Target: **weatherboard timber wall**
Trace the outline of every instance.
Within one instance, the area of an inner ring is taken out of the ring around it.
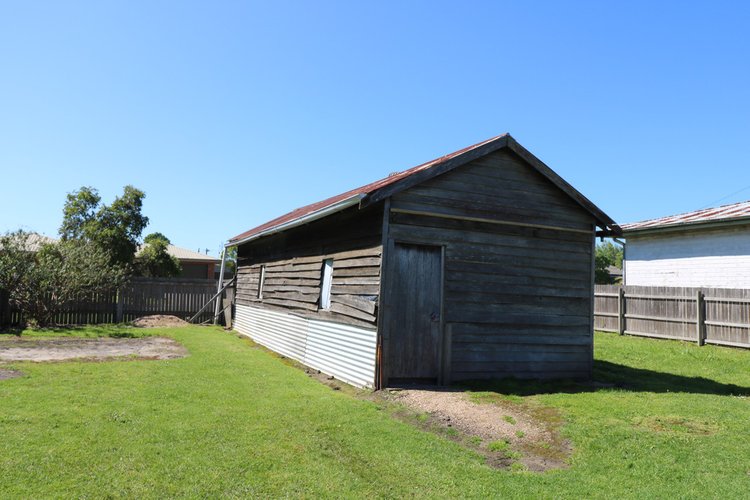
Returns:
[[[625,255],[624,278],[625,285],[642,286],[709,287],[718,288],[750,288],[750,226],[734,226],[722,229],[700,230],[693,229],[688,231],[645,234],[640,236],[633,234],[627,236],[627,247]]]
[[[253,306],[237,304],[234,329],[276,352],[357,387],[373,387],[375,374],[376,330],[335,322],[302,317],[290,313]]]
[[[240,245],[238,251],[237,303],[290,312],[305,317],[344,323],[365,327],[374,327],[377,315],[376,311],[380,284],[382,205],[361,211],[355,208],[277,235]],[[320,309],[320,291],[323,262],[327,259],[333,259],[332,294],[330,309]],[[264,276],[261,294],[257,294],[262,271]]]
[[[501,150],[393,196],[391,202],[388,235],[390,241],[444,246],[444,335],[450,336],[450,380],[497,378],[509,376],[532,378],[570,377],[583,379],[591,374],[593,345],[593,260],[594,219],[591,215],[540,174],[511,152]]]

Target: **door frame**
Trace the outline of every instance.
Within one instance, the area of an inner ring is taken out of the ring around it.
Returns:
[[[390,285],[393,271],[392,261],[389,257],[395,250],[396,244],[432,247],[440,250],[440,286],[439,299],[440,303],[438,333],[439,337],[438,342],[437,357],[438,373],[436,379],[437,385],[445,385],[449,383],[450,365],[450,335],[446,336],[445,309],[445,262],[446,244],[427,243],[422,240],[406,238],[392,238],[385,233],[384,238],[382,263],[380,303],[378,323],[378,330],[376,378],[376,388],[380,389],[389,386],[388,365],[388,353],[390,346],[390,333],[388,329],[391,306],[389,302],[391,290]],[[386,204],[386,214],[384,219],[388,219],[388,208]],[[387,231],[388,224],[384,223],[384,231]]]

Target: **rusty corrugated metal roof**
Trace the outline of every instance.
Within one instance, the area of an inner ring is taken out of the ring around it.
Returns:
[[[745,201],[737,203],[710,208],[658,218],[637,222],[625,224],[621,226],[624,232],[630,232],[654,229],[668,228],[685,225],[689,225],[713,222],[727,222],[745,218],[750,218],[750,201]]]
[[[304,216],[321,210],[358,195],[364,196],[370,194],[379,189],[394,183],[411,175],[438,165],[450,159],[506,136],[508,134],[502,134],[497,136],[438,158],[401,172],[396,173],[363,186],[306,206],[299,208],[238,235],[230,239],[230,243],[241,240],[300,218]]]
[[[228,245],[236,244],[274,232],[284,230],[304,219],[309,220],[315,217],[326,216],[330,213],[358,202],[367,204],[377,199],[378,193],[384,196],[383,189],[396,183],[408,183],[407,179],[416,174],[434,169],[439,172],[438,167],[452,160],[457,162],[470,161],[479,154],[506,146],[519,155],[528,163],[594,215],[602,228],[615,229],[619,235],[619,230],[614,221],[563,179],[514,140],[509,134],[505,133],[440,157],[412,168],[388,176],[371,183],[312,204],[299,208],[238,235],[230,239]]]

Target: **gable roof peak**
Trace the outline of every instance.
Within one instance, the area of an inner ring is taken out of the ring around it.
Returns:
[[[503,133],[403,171],[393,173],[376,181],[318,202],[301,207],[229,239],[227,246],[234,245],[318,219],[357,204],[362,208],[371,205],[422,182],[498,150],[507,147],[544,176],[594,216],[599,226],[607,232],[617,233],[618,229],[614,221],[584,196],[522,146],[509,133]]]

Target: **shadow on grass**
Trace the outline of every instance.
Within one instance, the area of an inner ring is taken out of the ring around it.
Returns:
[[[596,359],[594,363],[594,374],[593,381],[585,382],[571,380],[553,381],[523,380],[511,378],[489,381],[474,381],[462,382],[461,385],[472,391],[489,391],[512,396],[527,396],[540,394],[592,392],[611,389],[635,392],[670,393],[688,393],[718,395],[750,396],[750,387],[727,384],[703,377],[694,377],[627,366]]]
[[[3,338],[5,336],[17,336],[15,337],[21,336],[22,333],[24,329],[19,327],[6,327],[1,329],[0,330],[0,338]]]

